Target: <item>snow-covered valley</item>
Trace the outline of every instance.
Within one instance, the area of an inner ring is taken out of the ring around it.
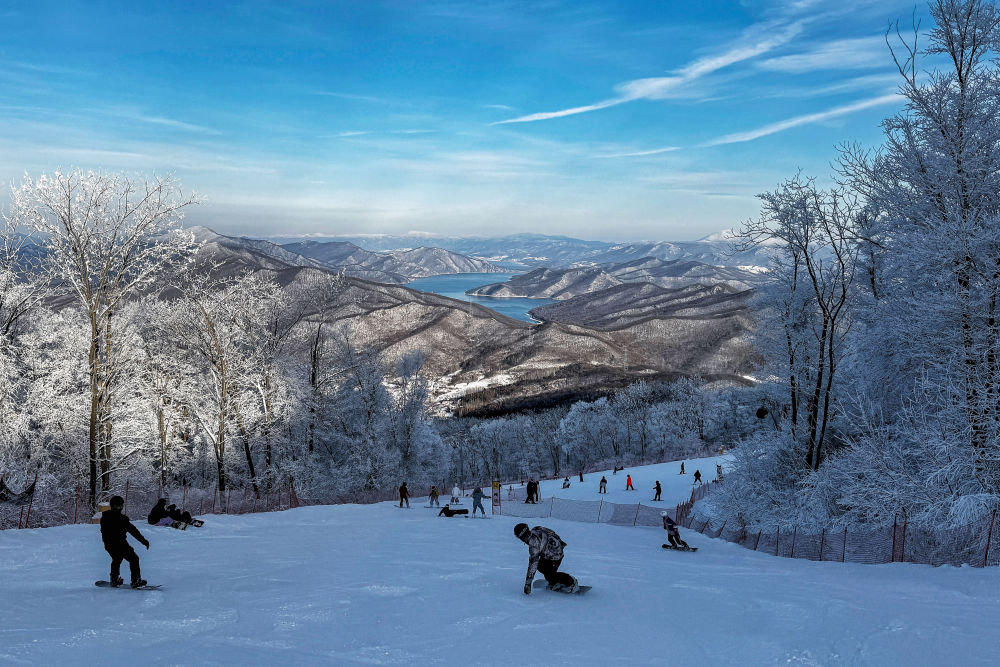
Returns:
[[[553,527],[568,545],[562,568],[595,588],[584,596],[564,596],[542,590],[525,597],[522,591],[528,549],[511,534],[517,517],[443,519],[417,499],[409,511],[391,504],[307,507],[279,513],[235,516],[207,516],[204,528],[182,531],[137,524],[153,546],[140,552],[144,577],[163,586],[162,591],[100,590],[91,582],[107,576],[108,562],[96,525],[0,532],[0,575],[4,592],[0,612],[0,662],[7,664],[418,664],[867,665],[995,664],[1000,642],[995,630],[1000,619],[1000,570],[904,564],[870,566],[776,558],[682,530],[698,553],[663,552],[663,530],[543,519],[530,522]],[[666,505],[685,499],[695,467],[714,477],[714,460],[687,463],[688,476],[678,476],[676,463],[609,474],[608,501],[650,503],[653,481],[662,480]],[[600,473],[591,473],[560,496],[596,500]],[[541,484],[543,499],[561,485],[553,481]],[[626,473],[631,473],[637,492],[624,491]]]

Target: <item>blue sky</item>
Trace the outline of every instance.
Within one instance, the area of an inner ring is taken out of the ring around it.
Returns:
[[[4,189],[25,174],[71,167],[174,175],[206,199],[187,219],[224,233],[254,235],[408,233],[499,235],[527,231],[609,240],[691,240],[738,224],[758,213],[757,194],[798,171],[825,178],[840,142],[879,143],[881,119],[900,108],[897,76],[882,35],[890,19],[911,23],[912,1],[691,1],[395,2],[39,2],[0,7],[0,181]]]

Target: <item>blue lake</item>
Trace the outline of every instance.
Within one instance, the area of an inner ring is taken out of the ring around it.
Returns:
[[[505,282],[516,274],[510,273],[471,273],[467,274],[445,274],[416,279],[405,285],[412,289],[436,294],[468,302],[473,302],[492,309],[507,316],[524,321],[535,322],[527,313],[530,309],[554,302],[554,299],[502,298],[471,296],[465,294],[466,290],[494,283]]]

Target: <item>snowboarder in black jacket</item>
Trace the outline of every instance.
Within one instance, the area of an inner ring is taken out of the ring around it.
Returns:
[[[661,516],[663,521],[663,528],[668,531],[668,541],[671,546],[677,549],[690,549],[689,545],[684,541],[680,537],[676,522],[669,515],[667,512],[661,512]]]
[[[100,524],[101,534],[105,549],[112,558],[110,576],[110,582],[112,586],[119,586],[124,582],[119,574],[122,559],[128,561],[130,567],[131,585],[135,589],[144,586],[147,582],[141,578],[139,557],[127,542],[127,533],[131,535],[149,550],[149,543],[138,530],[122,512],[124,505],[124,499],[119,496],[113,496],[110,501],[110,509],[102,513]]]
[[[550,529],[540,526],[530,528],[524,523],[519,523],[514,528],[514,535],[529,546],[529,562],[523,592],[530,595],[534,575],[539,572],[545,577],[550,589],[557,590],[569,589],[574,592],[578,587],[578,582],[574,577],[564,572],[559,572],[558,569],[563,559],[563,549],[566,545],[556,533]]]
[[[653,501],[661,501],[661,496],[662,488],[660,482],[657,480],[654,487],[655,495]]]

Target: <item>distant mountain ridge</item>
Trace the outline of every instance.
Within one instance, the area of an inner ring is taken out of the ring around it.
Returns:
[[[501,273],[504,269],[486,260],[470,257],[437,247],[426,247],[388,252],[376,252],[364,249],[348,241],[321,241],[310,240],[278,246],[289,252],[316,260],[329,267],[341,269],[348,275],[376,281],[403,284],[413,279],[436,275],[462,273]]]
[[[550,268],[625,262],[650,257],[664,260],[687,259],[718,266],[759,268],[768,266],[772,250],[767,245],[735,253],[729,232],[720,232],[696,241],[672,242],[634,242],[622,243],[584,240],[570,237],[539,234],[516,234],[499,237],[465,237],[390,235],[319,237],[313,241],[350,242],[361,248],[379,252],[405,250],[430,245],[471,257],[482,259],[516,270],[528,270],[544,266]],[[278,237],[271,240],[286,245],[303,242],[301,238]]]
[[[542,268],[511,278],[508,282],[491,284],[466,292],[476,296],[569,299],[585,294],[628,283],[646,283],[665,288],[697,284],[711,285],[723,284],[742,290],[750,288],[755,280],[753,273],[730,267],[720,267],[689,260],[676,260],[666,261],[651,257],[644,257],[639,259],[617,264],[554,269]]]

